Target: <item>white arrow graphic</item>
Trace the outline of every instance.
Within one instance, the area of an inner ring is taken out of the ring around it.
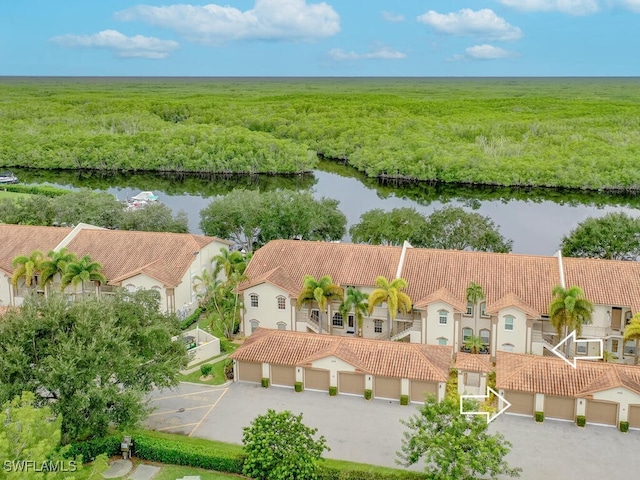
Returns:
[[[598,360],[603,358],[603,353],[604,345],[602,339],[577,339],[575,330],[570,333],[570,334],[554,347],[552,348],[546,345],[543,345],[552,353],[560,358],[575,369],[577,366],[577,360]],[[574,357],[572,361],[569,359],[559,350],[570,338],[575,344],[582,343],[587,344],[587,352],[588,350],[588,343],[597,343],[599,346],[599,355],[595,356],[584,356]]]
[[[487,395],[460,395],[460,413],[468,415],[486,415],[487,423],[489,423],[495,419],[500,415],[506,411],[512,404],[490,387],[487,387]],[[491,395],[489,394],[494,394],[498,399],[498,400],[503,402],[505,406],[492,416],[490,412],[480,411],[464,411],[464,400],[476,400],[483,401],[487,399]]]

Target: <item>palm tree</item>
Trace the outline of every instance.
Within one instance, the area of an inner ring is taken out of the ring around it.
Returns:
[[[640,313],[636,313],[632,318],[629,324],[625,328],[623,339],[624,342],[635,340],[635,346],[634,365],[638,365],[639,359],[640,330]]]
[[[356,289],[352,287],[348,287],[345,298],[339,308],[339,310],[343,317],[347,316],[351,310],[353,310],[356,318],[358,331],[357,335],[362,337],[363,321],[364,315],[368,313],[368,309],[367,300],[369,296],[368,294]]]
[[[567,289],[557,285],[552,291],[553,298],[549,308],[549,317],[550,321],[560,337],[564,331],[564,337],[568,336],[569,330],[575,330],[578,337],[582,334],[582,325],[591,323],[591,315],[594,309],[592,302],[585,298],[583,290],[577,286],[573,286]],[[565,353],[569,357],[570,345],[568,340],[565,346],[566,350]]]
[[[85,255],[79,260],[67,264],[65,271],[61,279],[61,288],[64,290],[69,284],[76,285],[81,284],[82,288],[82,293],[84,296],[85,290],[85,281],[92,281],[96,283],[96,289],[99,284],[108,282],[102,271],[102,266],[100,263],[93,261],[89,255]]]
[[[327,310],[330,301],[343,299],[344,294],[343,289],[339,286],[335,284],[330,276],[324,276],[317,280],[312,275],[306,275],[303,280],[303,288],[298,297],[297,304],[298,309],[305,305],[311,305],[315,302],[318,306],[320,310],[320,316],[319,320],[320,332],[322,332],[322,319],[323,313]],[[329,324],[327,331],[331,330]]]
[[[466,298],[468,302],[472,304],[473,308],[474,328],[474,334],[478,333],[477,325],[477,321],[478,305],[481,300],[485,299],[485,294],[483,290],[483,287],[474,281],[471,281],[469,285],[466,290]]]
[[[35,288],[35,277],[40,271],[42,262],[44,258],[44,254],[40,250],[35,250],[28,255],[21,255],[17,256],[13,259],[12,264],[15,269],[11,278],[11,282],[16,289],[20,280],[24,278],[24,284],[29,287],[34,286]]]
[[[213,257],[212,261],[216,263],[217,267],[222,269],[228,279],[233,272],[237,272],[241,274],[245,271],[247,264],[244,257],[240,251],[236,251],[230,252],[227,247],[222,247],[219,254]],[[217,271],[217,268],[213,269]]]
[[[470,353],[474,354],[478,354],[483,349],[484,345],[483,341],[481,336],[472,335],[464,342],[464,346]]]
[[[77,256],[65,247],[57,252],[52,250],[47,253],[48,258],[41,263],[41,284],[45,287],[54,280],[56,273],[63,277],[67,265],[72,262],[77,262]]]
[[[412,306],[412,302],[408,295],[401,291],[408,286],[406,279],[400,278],[396,278],[390,282],[384,276],[378,276],[375,281],[376,289],[369,295],[368,304],[369,316],[376,306],[383,303],[387,302],[387,319],[389,338],[391,338],[391,323],[396,317],[398,312],[405,313],[411,312]]]

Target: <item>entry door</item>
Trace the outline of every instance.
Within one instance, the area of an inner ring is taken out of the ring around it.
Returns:
[[[611,328],[615,330],[620,330],[621,327],[622,309],[617,307],[613,307],[611,313]]]
[[[355,333],[355,317],[353,314],[349,314],[347,320],[347,328],[346,332],[351,334]]]

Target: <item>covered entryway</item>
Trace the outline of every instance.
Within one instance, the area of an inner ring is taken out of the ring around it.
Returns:
[[[316,390],[328,392],[330,384],[329,371],[327,370],[320,370],[308,368],[305,371],[305,389],[310,390]]]
[[[238,381],[242,381],[260,383],[262,378],[262,363],[255,363],[238,361],[236,365],[238,377]]]
[[[271,365],[271,384],[275,386],[282,386],[293,387],[295,384],[295,367],[290,366],[276,365]]]
[[[401,379],[397,378],[379,377],[375,377],[374,382],[374,397],[379,398],[390,399],[395,400],[399,400],[401,395]]]
[[[545,397],[544,412],[545,419],[550,419],[575,420],[575,406],[576,402],[575,399],[576,398],[546,395]]]
[[[630,428],[635,428],[640,429],[640,405],[629,405],[628,420]]]
[[[520,414],[533,416],[534,412],[534,401],[535,397],[533,393],[529,393],[510,391],[505,391],[505,399],[512,404],[506,412],[506,413],[515,414]]]
[[[433,382],[429,382],[423,381],[412,380],[410,384],[410,398],[411,402],[424,403],[427,395],[437,397],[437,384]]]
[[[594,400],[587,400],[586,407],[586,422],[592,424],[617,425],[617,420],[618,404],[614,403]]]
[[[351,394],[363,396],[365,388],[365,379],[364,375],[360,374],[344,372],[339,372],[338,390],[340,393]]]

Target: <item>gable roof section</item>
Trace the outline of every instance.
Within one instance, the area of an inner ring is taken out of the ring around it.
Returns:
[[[258,328],[241,347],[239,347],[230,357],[240,361],[298,366],[310,366],[313,361],[332,356],[339,358],[355,367],[357,371],[378,376],[413,379],[437,382],[447,382],[452,352],[451,347],[372,340],[368,339],[344,337]]]
[[[419,308],[417,309],[426,308],[430,304],[438,301],[442,301],[452,306],[460,312],[465,312],[467,304],[454,296],[445,286],[432,293],[423,298],[414,304],[414,308]]]
[[[482,372],[487,373],[493,370],[490,360],[490,356],[482,354],[474,354],[461,352],[457,352],[456,355],[455,368],[461,371],[474,372]]]
[[[402,248],[398,247],[288,240],[275,240],[266,244],[255,252],[245,272],[252,283],[280,265],[288,277],[285,285],[275,284],[287,290],[295,288],[295,295],[301,291],[304,275],[311,275],[317,279],[328,274],[335,283],[341,286],[374,286],[376,277],[382,275],[389,279],[394,279]],[[272,277],[274,283],[283,279]],[[246,288],[243,284],[242,289]]]
[[[486,313],[497,313],[501,310],[510,307],[514,307],[519,309],[525,313],[528,317],[539,318],[541,314],[532,307],[523,301],[516,295],[513,293],[509,293],[492,304],[488,304],[485,309]]]
[[[73,229],[65,227],[49,227],[0,224],[0,268],[9,274],[12,274],[14,270],[12,262],[15,257],[21,255],[28,255],[35,250],[40,250],[45,255],[56,247]]]
[[[623,387],[640,394],[640,367],[607,363],[586,361],[578,362],[575,369],[560,359],[551,357],[498,352],[496,362],[496,386],[501,389],[562,396],[579,397],[584,397],[600,391]]]
[[[577,285],[583,289],[586,298],[595,304],[618,306],[630,306],[635,313],[640,311],[640,269],[639,263],[635,261],[619,261],[563,257],[563,265],[567,288]]]
[[[274,285],[284,290],[294,297],[298,294],[301,288],[301,284],[296,284],[292,278],[288,274],[281,266],[277,266],[277,267],[264,273],[256,278],[251,279],[248,281],[241,284],[237,290],[241,292],[252,287],[266,282]]]

